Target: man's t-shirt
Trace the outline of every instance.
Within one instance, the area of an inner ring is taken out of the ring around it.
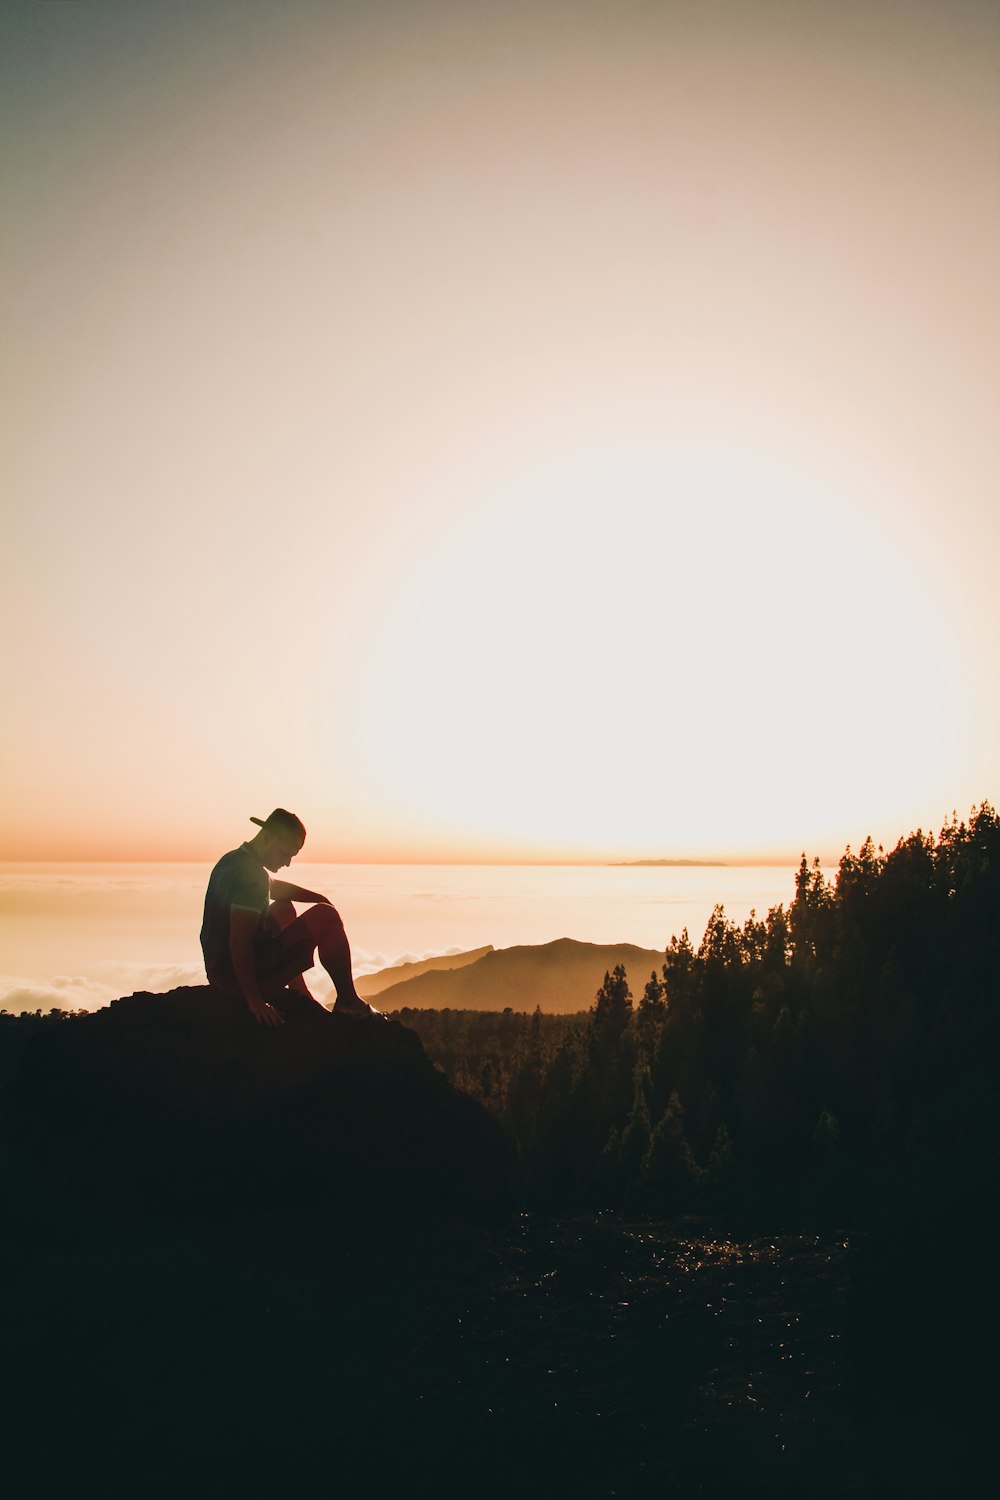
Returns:
[[[214,975],[226,977],[233,974],[230,952],[230,909],[234,906],[257,912],[262,923],[269,904],[269,878],[259,859],[245,843],[221,858],[211,873],[205,899],[203,923],[200,936],[206,971],[210,981]]]

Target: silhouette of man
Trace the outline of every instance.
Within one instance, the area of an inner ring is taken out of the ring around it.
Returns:
[[[313,965],[315,952],[336,988],[335,1014],[362,1018],[378,1015],[357,993],[353,979],[350,948],[341,918],[326,896],[271,877],[299,854],[306,837],[305,827],[295,815],[279,807],[264,820],[250,818],[261,830],[250,840],[221,857],[211,873],[206,894],[201,939],[207,979],[214,988],[242,997],[258,1023],[270,1026],[283,1024],[289,989],[304,997],[301,1004],[318,1005],[301,976]],[[292,902],[307,903],[308,909],[297,918]]]

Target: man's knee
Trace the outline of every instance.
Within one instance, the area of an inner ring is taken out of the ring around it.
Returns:
[[[311,908],[309,914],[310,930],[314,932],[320,941],[327,937],[343,935],[344,931],[343,923],[339,913],[332,905],[324,904],[318,904]]]
[[[296,919],[295,908],[290,900],[272,902],[268,909],[268,915],[279,929],[283,929]]]

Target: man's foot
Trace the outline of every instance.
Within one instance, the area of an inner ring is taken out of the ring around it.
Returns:
[[[332,1014],[355,1019],[387,1019],[386,1015],[372,1007],[359,996],[355,996],[337,999],[332,1009]]]

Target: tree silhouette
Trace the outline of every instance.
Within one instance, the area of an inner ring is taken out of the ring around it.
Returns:
[[[1000,820],[986,802],[964,822],[952,816],[936,838],[917,830],[887,853],[867,839],[856,854],[846,849],[833,882],[803,856],[792,902],[736,925],[716,906],[696,951],[686,931],[666,945],[661,973],[650,976],[635,1009],[624,968],[607,975],[588,1011],[583,996],[578,1016],[442,1017],[407,1013],[438,1061],[458,1069],[512,1127],[521,1148],[524,1192],[545,1205],[620,1202],[668,1210],[712,1204],[764,1212],[771,1207],[864,1219],[893,1213],[895,1204],[939,1203],[987,1190],[998,1157],[995,1067],[1000,1044]]]

